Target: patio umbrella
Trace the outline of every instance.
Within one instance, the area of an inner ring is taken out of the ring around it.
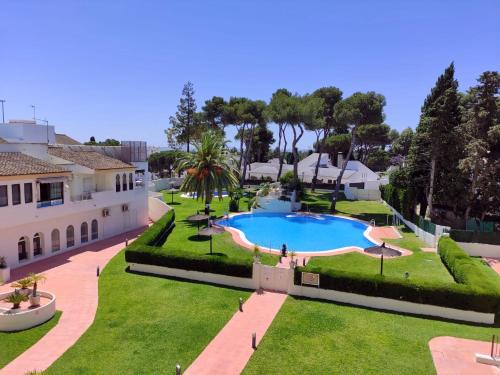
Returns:
[[[199,226],[201,221],[207,220],[209,219],[209,215],[201,214],[197,213],[197,214],[189,216],[187,219],[188,221],[197,223],[198,233],[198,237],[200,233],[200,231]]]
[[[203,236],[209,236],[210,238],[210,254],[212,254],[212,235],[220,234],[224,232],[224,229],[220,227],[216,226],[212,226],[204,228],[200,231],[199,230],[199,234]]]
[[[178,192],[180,190],[178,189],[177,189],[173,187],[167,190],[169,191],[167,192],[171,193],[171,203],[174,203],[174,193]]]
[[[382,245],[378,245],[370,247],[364,249],[364,252],[371,254],[381,255],[380,271],[380,275],[383,275],[383,265],[384,255],[391,256],[400,256],[401,252],[398,251],[393,249],[388,248],[385,246],[385,242],[383,242]]]

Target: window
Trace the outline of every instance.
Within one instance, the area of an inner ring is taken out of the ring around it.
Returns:
[[[33,200],[33,194],[32,183],[25,183],[24,186],[24,203],[31,203]]]
[[[122,177],[122,189],[123,191],[127,191],[127,175],[124,173]]]
[[[18,205],[21,203],[21,199],[20,184],[13,184],[11,185],[12,195],[12,204],[14,205]]]
[[[3,207],[8,205],[8,196],[7,185],[0,185],[0,207]]]
[[[129,190],[133,190],[134,188],[134,178],[132,173],[129,173]]]
[[[121,188],[120,175],[116,175],[116,192],[120,192],[121,190]]]
[[[88,224],[85,222],[84,221],[81,225],[81,243],[85,243],[88,242]]]
[[[51,240],[52,248],[52,252],[55,252],[60,250],[60,234],[58,229],[54,229],[51,234]]]
[[[33,238],[33,255],[36,256],[42,255],[43,250],[42,249],[42,240],[41,235],[40,233],[36,233]]]
[[[19,261],[25,260],[28,259],[27,244],[26,237],[21,237],[18,242],[18,257]]]
[[[74,228],[71,224],[70,226],[68,226],[66,230],[66,234],[67,248],[73,247],[74,245]]]
[[[63,182],[54,182],[52,183],[40,183],[39,186],[40,192],[39,201],[38,207],[43,207],[56,205],[63,204],[64,200],[63,199],[63,193],[64,191],[63,186]]]
[[[91,223],[91,239],[94,240],[98,239],[98,222],[95,218]]]

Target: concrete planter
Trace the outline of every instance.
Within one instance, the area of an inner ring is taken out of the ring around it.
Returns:
[[[7,283],[10,279],[10,267],[6,267],[8,268],[0,268],[0,285],[3,283]]]
[[[23,289],[17,289],[17,291],[21,294],[26,295],[24,296],[29,296],[31,293],[31,289],[27,288]]]
[[[33,294],[31,294],[29,298],[29,299],[31,306],[39,306],[40,304],[40,294],[37,294],[37,296],[33,296]]]

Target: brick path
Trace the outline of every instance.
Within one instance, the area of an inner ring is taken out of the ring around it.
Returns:
[[[256,332],[257,344],[259,343],[284,302],[287,296],[286,294],[264,291],[256,291],[244,304],[242,313],[238,311],[226,325],[197,358],[186,371],[184,375],[235,375],[241,373],[254,351],[251,346],[252,333]]]
[[[429,346],[433,359],[437,375],[499,375],[500,371],[497,367],[478,363],[475,360],[475,354],[478,353],[490,355],[490,343],[486,342],[458,338],[445,336],[432,338],[429,342]]]
[[[496,258],[486,257],[484,257],[484,259],[492,269],[500,275],[500,259]]]
[[[96,275],[96,268],[99,264],[101,271],[109,260],[124,247],[125,238],[133,239],[145,229],[140,229],[94,243],[72,251],[68,251],[13,270],[11,276],[12,281],[22,278],[31,272],[42,273],[47,277],[47,281],[39,286],[40,290],[46,290],[56,294],[56,308],[63,312],[58,324],[35,344],[11,362],[0,371],[0,375],[19,375],[35,369],[40,370],[45,370],[69,348],[74,344],[93,322],[98,304],[98,279]],[[0,291],[12,290],[9,283],[0,287]]]

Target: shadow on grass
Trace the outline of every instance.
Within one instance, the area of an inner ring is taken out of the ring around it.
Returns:
[[[204,236],[196,234],[189,236],[188,239],[189,241],[200,242],[206,242],[210,240],[211,239],[207,236]]]

